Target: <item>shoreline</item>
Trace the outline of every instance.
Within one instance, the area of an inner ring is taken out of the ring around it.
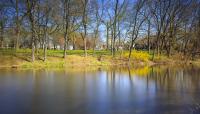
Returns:
[[[26,68],[30,69],[39,68],[58,68],[77,67],[112,67],[116,66],[127,67],[140,67],[149,66],[149,67],[157,65],[195,65],[199,66],[200,65],[200,61],[187,61],[187,63],[184,62],[184,61],[168,59],[169,60],[151,61],[152,60],[144,61],[136,60],[132,59],[130,64],[127,59],[123,58],[119,58],[103,57],[99,61],[98,57],[95,57],[91,56],[85,57],[78,55],[68,55],[66,59],[59,57],[48,57],[47,61],[45,63],[40,57],[40,59],[35,61],[36,62],[30,62],[22,59],[15,56],[0,56],[4,58],[4,60],[0,65],[0,69],[9,68]]]

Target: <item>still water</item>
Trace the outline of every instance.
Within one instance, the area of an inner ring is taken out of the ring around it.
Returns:
[[[99,68],[90,70],[85,68],[71,68],[63,70],[61,69],[50,69],[32,70],[0,69],[0,114],[200,114],[200,69],[191,66],[189,67],[176,67],[158,66],[156,67],[132,68]]]

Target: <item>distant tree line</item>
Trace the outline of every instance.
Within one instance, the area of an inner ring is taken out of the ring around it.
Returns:
[[[122,48],[129,51],[129,60],[130,60],[132,51],[137,43],[136,48],[139,44],[140,49],[144,49],[155,55],[165,54],[170,56],[176,53],[179,53],[185,56],[194,58],[196,54],[200,54],[200,0],[0,0],[0,47],[4,48],[8,45],[16,50],[20,48],[32,48],[32,61],[35,61],[35,55],[38,51],[38,49],[44,49],[44,62],[47,58],[47,51],[51,36],[55,44],[58,43],[63,44],[63,57],[66,58],[67,54],[67,50],[70,43],[72,44],[74,49],[78,43],[82,39],[81,43],[82,43],[84,51],[84,55],[87,56],[87,49],[91,48],[95,54],[96,45],[99,45],[100,41],[104,41],[105,49],[111,51],[112,56],[115,56],[116,51]],[[87,45],[92,42],[92,47]]]

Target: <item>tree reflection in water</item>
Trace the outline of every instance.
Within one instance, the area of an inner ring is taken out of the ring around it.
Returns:
[[[147,113],[145,114],[154,113],[166,113],[183,114],[193,113],[197,114],[200,113],[200,98],[199,100],[200,92],[200,69],[196,67],[182,67],[160,66],[154,67],[145,67],[139,68],[123,67],[101,68],[92,68],[92,70],[87,68],[80,68],[80,70],[72,68],[64,69],[23,70],[0,70],[0,113],[21,113],[19,114],[27,113],[60,113],[58,114],[67,113],[99,114],[110,113],[108,114],[125,113]]]

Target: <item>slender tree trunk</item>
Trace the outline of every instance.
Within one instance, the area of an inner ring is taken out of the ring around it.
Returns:
[[[114,36],[113,32],[114,34],[113,30],[113,26],[111,29],[111,53],[113,57],[114,55],[114,42],[113,44],[114,40]]]
[[[152,61],[154,61],[156,48],[155,46],[153,50]]]
[[[96,39],[95,37],[93,44],[93,57],[95,55],[95,51],[96,43]]]
[[[129,56],[128,59],[130,64],[130,62],[131,56],[134,43],[134,42],[136,39],[137,38],[136,29],[137,20],[138,12],[136,12],[136,14],[133,21],[134,21],[133,25],[133,29],[131,35],[132,33],[131,39],[131,43],[129,51]]]
[[[32,23],[32,42],[31,40],[32,44],[32,62],[36,61],[35,60],[35,29],[34,20]]]
[[[107,21],[106,26],[106,33],[107,31],[106,36],[106,47],[107,45],[106,49],[109,50],[109,23]]]
[[[87,36],[87,8],[88,0],[84,0],[83,6],[84,6],[82,18],[82,22],[84,30],[83,41],[84,39],[84,54],[86,58],[87,56],[87,38],[86,40]]]
[[[173,18],[171,23],[170,21],[170,26],[169,30],[170,28],[169,35],[169,41],[168,52],[167,50],[168,53],[167,54],[169,58],[171,54],[171,50],[174,38],[174,33],[173,35],[174,31],[174,27]]]
[[[47,14],[45,22],[46,20],[45,24],[44,33],[44,62],[46,62],[47,58],[47,46],[48,40],[47,31],[47,27],[49,15],[48,13]],[[47,13],[48,11],[46,10]]]
[[[95,55],[95,51],[96,43],[96,32],[95,30],[95,35],[93,45],[93,57]]]
[[[34,16],[35,10],[35,2],[37,1],[33,1],[27,0],[26,3],[27,9],[29,20],[31,24],[31,30],[32,34],[31,45],[32,50],[31,54],[32,58],[32,62],[36,61],[35,60],[35,39],[36,35],[35,26],[35,20]]]
[[[0,22],[0,47],[3,48],[4,35],[4,31],[3,24],[4,23]]]
[[[32,62],[36,61],[35,60],[35,40],[34,42],[35,38],[35,30],[33,22],[32,25],[32,41],[31,39],[32,45],[32,53],[31,51],[32,55]]]
[[[84,53],[86,58],[87,56],[87,41],[86,37],[87,33],[86,29],[88,29],[86,27],[88,26],[84,25]]]
[[[93,56],[94,56],[96,44],[98,36],[99,28],[99,21],[97,24],[97,27],[95,31],[94,43],[93,50]]]
[[[16,15],[17,13],[16,22],[16,27],[17,25],[16,30],[16,38],[15,49],[18,50],[19,46],[20,30],[20,26],[19,19],[19,13],[18,0],[16,0]]]
[[[132,40],[131,43],[129,50],[129,54],[128,58],[129,64],[130,62],[132,51],[133,46],[134,42]]]
[[[128,58],[130,64],[130,62],[131,56],[134,43],[138,36],[138,33],[136,33],[136,35],[134,31],[132,34],[132,39],[129,51],[129,57]],[[135,34],[135,38],[134,35],[134,33]]]
[[[115,12],[114,10],[115,14],[113,26],[113,45],[112,52],[112,56],[115,56],[115,49],[116,51],[115,47],[116,48],[115,44],[117,35],[116,34],[117,29],[116,31],[117,27],[117,23],[118,13],[118,6],[119,0],[116,0],[115,8]]]
[[[148,32],[147,30],[148,34],[148,37],[147,35],[148,41],[148,52],[150,55],[150,47],[151,49],[150,42],[150,24],[151,24],[149,20],[148,23]]]
[[[73,50],[76,50],[76,43],[75,36],[74,34],[72,39],[73,39],[72,43],[73,41]]]
[[[64,58],[66,58],[67,54],[66,55],[67,47],[67,33],[65,33],[64,38],[65,42],[64,40]]]
[[[118,43],[117,50],[119,50],[119,48],[121,45],[121,38],[120,33],[121,35],[120,30],[120,23],[118,18],[118,41],[119,39]]]
[[[45,29],[45,33],[44,33],[45,34],[45,43],[44,43],[44,62],[46,62],[47,59],[47,34]],[[45,28],[46,29],[46,28]]]
[[[186,55],[186,51],[188,42],[189,41],[187,35],[187,25],[185,24],[184,30],[185,28],[184,33],[184,40],[183,47],[183,51],[184,57]]]
[[[160,52],[160,31],[158,31],[156,41],[156,46],[157,52],[157,56],[159,56]]]
[[[70,5],[69,7],[70,3],[70,0],[65,0],[65,6],[64,10],[65,14],[65,27],[64,40],[64,58],[66,58],[67,54],[66,53],[68,41],[69,33],[68,35],[69,23],[70,19],[69,21],[69,17]]]

